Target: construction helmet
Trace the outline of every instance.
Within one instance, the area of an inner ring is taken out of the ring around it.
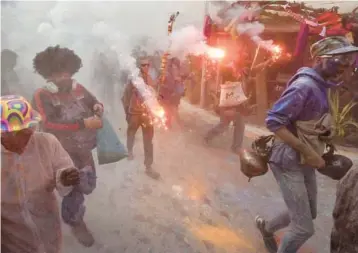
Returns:
[[[266,174],[268,170],[268,161],[270,156],[271,150],[271,145],[267,144],[273,139],[274,135],[268,136],[262,136],[255,140],[252,144],[252,150],[242,149],[239,151],[240,163],[240,168],[243,174],[247,176],[250,182],[252,177],[260,176]]]
[[[351,168],[353,164],[352,160],[347,157],[342,155],[334,154],[335,149],[333,145],[328,145],[328,152],[327,152],[321,157],[325,160],[326,164],[324,168],[320,169],[318,169],[318,172],[329,177],[334,180],[341,180]]]

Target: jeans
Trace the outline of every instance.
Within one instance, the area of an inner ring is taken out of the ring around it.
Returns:
[[[81,223],[83,219],[85,212],[84,198],[84,194],[88,195],[93,192],[96,186],[96,173],[95,166],[91,150],[80,150],[80,148],[77,152],[73,152],[69,153],[69,154],[73,161],[75,166],[80,170],[80,184],[74,187],[72,191],[68,195],[63,198],[61,207],[62,209],[62,215],[63,221],[67,224],[71,226],[75,226]]]
[[[315,170],[305,165],[298,164],[299,158],[297,153],[290,148],[285,143],[281,143],[273,147],[273,160],[280,161],[277,163],[270,163],[270,167],[279,186],[288,210],[281,213],[266,223],[266,227],[267,231],[273,233],[285,227],[289,226],[289,230],[284,235],[279,246],[278,253],[296,253],[299,249],[314,233],[314,226],[313,221],[317,215],[317,187]]]
[[[244,136],[245,124],[244,120],[240,113],[236,113],[235,118],[233,119],[229,118],[224,115],[220,114],[220,122],[215,126],[207,133],[206,138],[207,140],[211,140],[215,137],[225,132],[228,128],[231,122],[233,122],[234,126],[233,140],[231,149],[235,152],[239,150],[242,146]]]
[[[145,158],[144,163],[147,168],[151,167],[153,163],[153,146],[154,128],[152,124],[151,126],[149,119],[145,116],[138,114],[128,114],[127,117],[128,126],[127,133],[127,148],[129,153],[132,154],[135,140],[135,135],[139,127],[141,127],[143,136],[144,154]]]

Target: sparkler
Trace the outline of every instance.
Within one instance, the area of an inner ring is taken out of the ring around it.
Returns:
[[[163,129],[168,130],[168,128],[166,124],[167,120],[164,108],[160,106],[156,98],[151,98],[153,99],[149,99],[145,100],[142,104],[142,107],[145,108],[150,109],[145,111],[148,111],[144,113],[141,115],[149,119],[149,123],[150,125],[154,125],[158,127]]]

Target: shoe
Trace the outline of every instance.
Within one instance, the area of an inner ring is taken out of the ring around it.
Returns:
[[[134,160],[134,156],[133,153],[128,153],[128,155],[127,159],[130,161]]]
[[[150,167],[147,167],[145,172],[146,172],[147,175],[153,179],[158,180],[160,178],[160,174],[154,170]]]
[[[269,253],[277,253],[278,249],[277,243],[274,237],[274,234],[269,232],[265,229],[265,220],[262,218],[258,216],[255,219],[256,226],[259,230],[260,231],[263,238],[264,244],[266,248]]]
[[[72,226],[71,229],[72,233],[79,243],[86,247],[92,247],[95,241],[94,238],[92,234],[88,229],[84,221],[81,222],[81,223],[75,226]]]

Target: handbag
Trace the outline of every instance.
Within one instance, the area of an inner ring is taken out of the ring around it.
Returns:
[[[103,127],[97,131],[97,153],[98,161],[99,165],[114,163],[119,161],[127,157],[128,153],[125,147],[121,142],[118,136],[106,116],[102,116]]]

